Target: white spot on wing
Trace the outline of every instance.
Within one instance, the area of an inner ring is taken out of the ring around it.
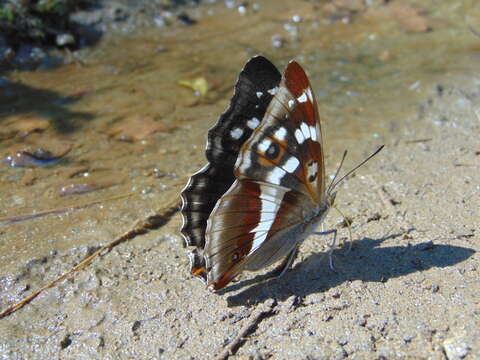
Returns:
[[[281,127],[275,131],[274,136],[277,139],[281,141],[284,141],[287,134],[287,132],[285,128],[283,127]]]
[[[310,126],[310,133],[313,141],[317,141],[317,136],[316,127],[312,126]]]
[[[231,130],[230,134],[232,138],[237,140],[240,139],[244,132],[243,129],[239,128],[233,128],[235,129]]]
[[[307,168],[307,172],[308,174],[307,179],[311,177],[312,176],[314,177],[313,181],[317,178],[318,166],[317,162],[312,162],[314,163],[308,164]]]
[[[292,99],[291,99],[289,100],[288,101],[288,106],[289,108],[293,108],[293,107],[295,103],[296,102]]]
[[[306,139],[307,139],[311,138],[309,126],[304,122],[302,122],[300,128],[305,138]]]
[[[294,134],[296,139],[299,144],[303,144],[303,143],[305,140],[305,138],[301,130],[300,129],[296,129]]]
[[[302,95],[297,98],[298,102],[303,103],[307,102],[307,97],[306,93],[302,93]]]
[[[261,98],[263,96],[263,92],[256,92],[256,94],[257,98]]]
[[[239,156],[237,160],[236,167],[238,167],[240,173],[246,173],[246,172],[251,166],[251,161],[250,157],[251,157],[250,151],[246,151],[248,152],[243,153],[243,156]]]
[[[265,153],[268,149],[271,144],[271,140],[267,138],[266,137],[263,141],[258,144],[257,148],[261,153]]]
[[[273,96],[277,93],[278,88],[276,87],[273,88],[268,90],[267,92]]]
[[[290,157],[283,167],[287,172],[292,173],[297,169],[300,163],[299,162],[297,158],[293,157]]]
[[[253,130],[254,129],[260,124],[260,120],[255,117],[253,117],[253,118],[247,121],[247,126],[251,129]]]
[[[274,169],[267,173],[266,180],[268,182],[276,185],[280,185],[281,183],[281,181],[286,174],[286,173],[282,168],[276,167]]]

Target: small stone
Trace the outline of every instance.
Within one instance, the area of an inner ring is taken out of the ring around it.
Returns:
[[[112,20],[120,22],[123,21],[127,20],[130,14],[129,13],[127,8],[121,5],[116,5],[109,9],[109,15]]]
[[[31,59],[35,61],[39,61],[47,57],[47,55],[42,49],[37,47],[33,47],[31,50],[30,55]]]
[[[331,295],[333,298],[337,299],[341,297],[341,296],[340,292],[336,291],[334,291]]]
[[[356,323],[358,326],[365,327],[367,323],[367,320],[365,318],[361,317],[358,319],[357,319]]]
[[[238,10],[241,15],[245,15],[247,12],[247,7],[244,5],[240,5],[238,8]]]
[[[235,1],[233,0],[226,0],[225,3],[225,5],[226,7],[231,9],[231,8],[235,7]]]
[[[273,35],[271,39],[272,43],[272,46],[276,48],[282,48],[285,42],[284,38],[283,38],[279,35]]]
[[[424,243],[418,245],[419,249],[422,251],[430,250],[434,249],[434,244],[432,240],[431,240]]]
[[[58,34],[56,37],[56,42],[57,46],[63,47],[61,46],[71,45],[75,44],[75,39],[73,35],[69,33],[61,33],[63,34]]]
[[[310,304],[308,305],[320,303],[325,301],[325,295],[320,293],[315,293],[310,295],[309,295],[306,300],[306,304]]]
[[[181,14],[177,15],[177,19],[184,25],[190,26],[193,25],[197,23],[197,21],[191,18],[188,14],[184,13],[179,13]]]
[[[455,337],[447,339],[443,342],[443,347],[446,355],[449,360],[463,359],[467,356],[471,348],[463,341],[461,337]]]
[[[298,296],[292,295],[284,302],[282,307],[288,312],[291,312],[301,305],[301,298]]]

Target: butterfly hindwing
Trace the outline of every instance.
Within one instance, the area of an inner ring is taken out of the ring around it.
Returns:
[[[220,289],[233,277],[245,267],[253,270],[262,266],[254,266],[255,255],[268,240],[277,237],[293,228],[302,222],[303,214],[299,205],[303,201],[308,201],[305,196],[281,187],[249,180],[237,180],[217,204],[208,221],[207,232],[207,243],[205,249],[205,255],[208,274],[207,284],[213,285],[215,289]],[[276,244],[269,252],[268,256],[261,260],[262,264],[269,263],[279,259],[296,244],[285,240],[280,244]]]

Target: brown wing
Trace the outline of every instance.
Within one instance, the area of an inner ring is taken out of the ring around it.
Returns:
[[[270,262],[267,257],[263,263],[269,263],[280,258],[289,252],[295,243],[282,241],[281,244],[272,242],[274,237],[281,238],[281,235],[304,221],[301,203],[310,201],[305,196],[281,187],[259,182],[247,180],[237,180],[229,191],[223,195],[209,218],[206,236],[207,240],[205,251],[207,274],[207,283],[216,290],[223,288],[229,281],[246,267],[250,267],[252,256],[264,247],[266,242],[271,242],[274,247],[269,252]]]
[[[316,132],[316,139],[309,149],[308,158],[313,162],[317,164],[317,170],[316,181],[318,198],[316,203],[324,203],[325,199],[325,166],[322,134],[320,118],[317,104],[313,89],[302,67],[296,61],[291,61],[288,66],[284,75],[286,86],[295,99],[296,106],[296,111],[298,111],[298,117],[302,119],[310,127],[311,139]],[[308,169],[310,162],[307,162],[306,165]],[[308,174],[313,178],[313,173]],[[310,179],[306,179],[310,183]]]

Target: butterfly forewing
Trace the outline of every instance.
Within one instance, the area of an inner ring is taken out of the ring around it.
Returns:
[[[317,188],[317,193],[319,197],[316,202],[325,202],[325,169],[323,143],[319,113],[313,90],[311,85],[302,67],[293,60],[285,71],[284,77],[286,86],[295,99],[297,116],[301,121],[307,125],[310,131],[311,140],[315,137],[314,141],[310,142],[309,149],[309,154],[310,162],[304,163],[311,180],[316,172],[315,181]],[[307,133],[306,127],[304,133]],[[310,183],[309,179],[306,180]]]
[[[266,112],[264,119],[261,124],[244,144],[236,162],[235,171],[237,178],[261,179],[272,184],[284,186],[310,196],[315,204],[324,199],[324,165],[318,109],[314,98],[313,91],[303,70],[296,62],[290,62],[286,69],[280,85]]]
[[[205,232],[207,220],[219,198],[225,193],[235,180],[233,169],[239,151],[242,145],[250,136],[253,131],[259,124],[272,97],[268,90],[276,87],[280,81],[281,75],[273,64],[262,56],[257,56],[250,59],[240,74],[235,87],[234,95],[226,112],[222,114],[216,125],[209,130],[206,153],[209,163],[190,178],[189,182],[181,194],[183,202],[182,206],[183,224],[181,231],[185,239],[186,246],[194,247],[190,253],[192,265],[191,272],[202,278],[206,279],[204,259],[202,253],[205,243]]]

